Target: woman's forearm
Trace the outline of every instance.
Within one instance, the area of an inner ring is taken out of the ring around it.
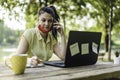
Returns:
[[[61,50],[62,48],[61,53],[61,57],[63,61],[65,59],[66,51],[66,37],[64,33],[61,35]]]

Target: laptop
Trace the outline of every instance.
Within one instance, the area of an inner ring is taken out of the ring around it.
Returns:
[[[102,33],[101,32],[97,32],[83,31],[69,31],[69,35],[67,45],[66,52],[65,61],[47,61],[43,63],[46,65],[48,65],[53,66],[66,68],[67,67],[83,66],[88,65],[92,65],[96,63],[98,58],[99,50],[100,46],[101,38]]]

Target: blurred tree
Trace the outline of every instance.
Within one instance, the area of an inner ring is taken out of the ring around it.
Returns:
[[[13,44],[14,43],[15,45],[17,41],[18,43],[18,37],[17,33],[14,33],[17,31],[12,30],[6,26],[4,25],[4,21],[2,20],[0,20],[0,45]]]
[[[4,29],[4,24],[3,20],[0,20],[0,45],[3,41],[4,33],[3,35]]]
[[[27,6],[25,10],[27,11],[25,11],[26,17],[25,18],[27,23],[26,24],[26,28],[28,28],[35,27],[36,24],[35,24],[37,21],[37,16],[39,15],[37,15],[39,7],[40,7],[39,2],[38,2],[35,0],[30,0],[29,4],[27,4]]]
[[[80,16],[85,16],[87,13],[87,9],[85,8],[81,8],[83,7],[87,6],[86,5],[84,1],[82,0],[73,0],[75,1],[71,0],[38,0],[40,1],[36,0],[23,0],[25,1],[15,0],[16,1],[6,0],[7,1],[2,0],[1,2],[1,6],[5,8],[5,9],[10,11],[10,13],[8,14],[12,15],[11,12],[14,13],[15,13],[16,16],[14,17],[20,16],[20,14],[21,13],[17,12],[18,11],[14,8],[19,7],[21,12],[26,14],[25,18],[27,23],[26,24],[26,28],[28,28],[35,27],[37,19],[37,13],[40,8],[44,6],[51,5],[57,6],[55,7],[58,9],[58,13],[59,13],[61,17],[61,22],[62,20],[66,29],[66,26],[67,25],[69,24],[70,26],[67,26],[68,27],[71,27],[72,25],[74,30],[74,28],[76,29],[75,25],[76,26],[75,24],[74,25],[72,24],[76,22],[75,21],[77,16],[78,19],[80,19],[79,15]],[[79,28],[81,27],[77,25],[78,28]],[[18,20],[19,22],[19,17]]]
[[[90,12],[91,16],[92,17],[97,19],[95,20],[99,20],[98,21],[101,25],[102,26],[104,27],[104,32],[105,46],[105,52],[109,54],[106,55],[108,55],[108,59],[110,62],[111,58],[111,32],[113,29],[114,26],[115,28],[118,23],[119,25],[120,18],[119,20],[120,14],[119,16],[120,12],[119,10],[120,8],[120,3],[119,5],[120,1],[118,0],[98,0],[96,1],[92,0],[87,1],[96,9],[94,12]],[[117,28],[120,27],[120,26],[117,26]]]
[[[66,34],[71,29],[80,30],[81,26],[81,25],[76,24],[76,20],[80,20],[81,19],[85,16],[88,15],[95,20],[96,20],[97,24],[97,28],[93,28],[100,30],[98,29],[104,30],[103,35],[104,35],[105,51],[106,52],[108,52],[109,48],[109,44],[110,32],[111,32],[110,30],[115,34],[115,32],[119,32],[120,22],[119,16],[120,18],[120,0],[38,0],[22,0],[24,1],[16,0],[12,0],[14,1],[8,0],[1,0],[0,3],[0,5],[6,9],[8,12],[8,10],[11,12],[8,14],[13,15],[10,13],[13,13],[15,14],[15,18],[19,20],[20,19],[16,17],[21,15],[20,14],[15,8],[18,7],[21,11],[21,12],[25,13],[26,16],[25,17],[27,24],[26,22],[26,27],[28,28],[35,27],[37,19],[37,13],[40,8],[44,6],[50,5],[54,5],[57,9],[57,10],[61,17],[61,21],[64,23]],[[110,29],[110,19],[112,19],[111,28],[112,29]],[[111,12],[112,10],[112,17],[109,15]],[[88,29],[86,26],[85,29]],[[80,21],[79,23],[81,23]]]

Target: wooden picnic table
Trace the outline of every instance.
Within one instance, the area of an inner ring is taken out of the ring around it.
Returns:
[[[101,63],[97,63],[94,65],[82,66],[76,67],[66,68],[62,68],[50,66],[45,65],[45,67],[33,68],[26,68],[25,73],[21,75],[14,75],[12,71],[6,67],[5,66],[3,63],[0,63],[0,80],[67,80],[65,79],[70,80],[99,80],[108,78],[119,77],[120,75],[120,65],[109,64],[103,63],[99,62]]]

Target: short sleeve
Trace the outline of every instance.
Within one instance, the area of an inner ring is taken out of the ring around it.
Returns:
[[[23,34],[22,36],[26,39],[29,44],[31,43],[32,37],[32,31],[30,30],[26,30]]]
[[[33,35],[35,30],[32,28],[33,29],[29,29],[24,32],[22,36],[23,37],[26,39],[29,45],[29,50],[28,48],[27,54],[29,54],[28,57],[34,56],[33,55],[31,52],[31,48],[33,41],[33,39],[34,35]]]

